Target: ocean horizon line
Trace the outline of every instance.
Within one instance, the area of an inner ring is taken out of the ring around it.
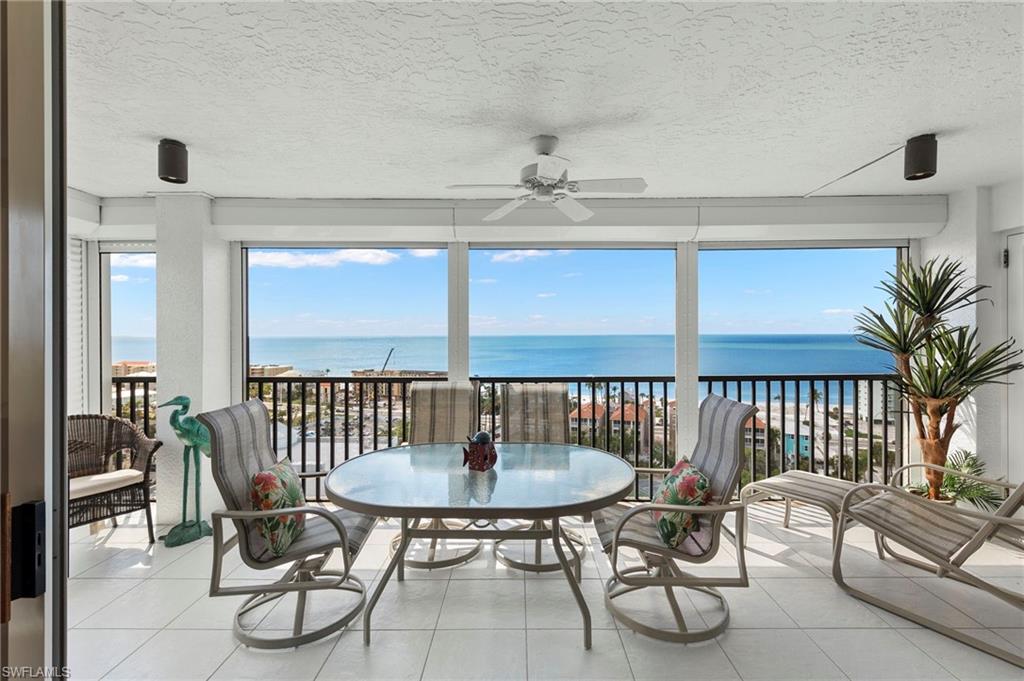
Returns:
[[[674,337],[674,333],[625,333],[603,334],[575,333],[515,334],[470,334],[470,338],[528,338],[561,337],[612,338],[639,337]],[[405,334],[383,335],[298,335],[293,336],[277,335],[250,335],[249,339],[302,340],[363,339],[402,338],[439,339],[447,338],[447,334],[419,335]],[[698,337],[826,337],[849,338],[858,334],[852,331],[847,333],[820,333],[772,332],[712,333],[699,333]],[[111,335],[112,339],[155,341],[156,336]]]

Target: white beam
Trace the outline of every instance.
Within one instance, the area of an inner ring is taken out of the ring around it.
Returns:
[[[68,235],[87,238],[99,228],[101,220],[100,210],[101,200],[93,195],[70,187],[66,189],[67,205],[67,225]]]
[[[219,238],[229,241],[292,243],[445,243],[452,240],[479,243],[575,242],[672,244],[685,241],[824,241],[921,238],[939,233],[946,223],[946,196],[876,196],[862,197],[661,199],[657,198],[582,199],[596,214],[587,222],[573,223],[549,205],[538,203],[524,205],[498,223],[483,222],[483,217],[504,202],[498,199],[472,200],[215,199],[212,205],[212,228]],[[152,197],[103,199],[100,204],[100,226],[89,237],[107,240],[152,239],[155,214]]]
[[[469,269],[468,246],[466,242],[449,242],[447,246],[448,270],[448,377],[453,380],[464,380],[469,378]]]
[[[699,341],[698,310],[698,246],[696,242],[685,242],[676,245],[675,354],[676,439],[677,445],[676,460],[690,456],[697,441],[699,403],[698,398],[698,345]]]
[[[946,196],[875,196],[871,197],[820,197],[804,199],[753,199],[738,201],[716,200],[701,206],[698,241],[804,240],[920,238],[937,234],[944,227],[947,217]]]

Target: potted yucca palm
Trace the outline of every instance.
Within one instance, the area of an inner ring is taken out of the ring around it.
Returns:
[[[960,263],[946,258],[931,260],[919,266],[906,262],[900,264],[879,287],[890,296],[882,313],[868,308],[857,317],[857,339],[864,344],[893,355],[898,386],[908,402],[924,463],[946,466],[951,438],[960,425],[956,420],[956,409],[981,386],[1005,382],[1000,379],[1024,367],[1017,359],[1022,353],[1011,337],[984,351],[977,340],[977,330],[949,323],[948,317],[951,313],[978,303],[977,294],[989,287],[970,283]],[[925,474],[930,499],[940,499],[943,477],[941,472],[928,469]]]

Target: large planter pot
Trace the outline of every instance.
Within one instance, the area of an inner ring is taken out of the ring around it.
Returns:
[[[941,497],[937,499],[931,499],[926,493],[919,489],[909,488],[905,489],[912,494],[926,498],[935,503],[946,505],[951,507],[956,506],[957,500],[954,498]]]

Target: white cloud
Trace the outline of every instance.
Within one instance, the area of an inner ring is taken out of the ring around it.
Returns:
[[[135,277],[124,274],[112,274],[110,278],[111,282],[116,283],[135,283],[140,284],[149,282],[151,280],[146,277]]]
[[[829,308],[822,310],[822,314],[829,316],[851,316],[856,314],[856,310],[847,308]]]
[[[497,316],[479,315],[470,315],[469,320],[471,327],[491,327],[499,325],[499,320]]]
[[[582,277],[584,273],[578,272],[568,272],[561,275],[564,278],[573,278]]]
[[[441,249],[433,248],[435,249],[410,249],[410,252],[413,257],[420,258],[426,258],[435,257],[439,255]]]
[[[530,249],[518,249],[499,252],[491,256],[491,262],[520,262],[527,259],[552,256],[552,252],[548,250]]]
[[[572,253],[573,251],[569,249],[560,249],[555,251],[555,254],[561,256],[567,255]]]
[[[481,284],[488,285],[497,283],[498,280],[494,278],[484,278],[480,279],[470,279],[471,283]]]
[[[398,254],[382,249],[338,249],[338,250],[306,252],[272,251],[252,251],[249,255],[249,266],[256,266],[286,268],[292,269],[307,267],[335,267],[345,263],[352,263],[372,265],[384,265],[389,264],[399,258]]]
[[[156,253],[115,253],[111,254],[110,265],[116,267],[156,268]]]
[[[536,294],[537,299],[538,298],[552,298],[556,296],[557,294],[553,292],[543,292]]]
[[[539,321],[545,319],[545,316],[540,314],[532,314],[528,316],[528,320],[533,321]]]
[[[772,289],[761,289],[749,288],[743,290],[743,293],[747,295],[759,296],[762,295],[767,295],[772,293]]]

